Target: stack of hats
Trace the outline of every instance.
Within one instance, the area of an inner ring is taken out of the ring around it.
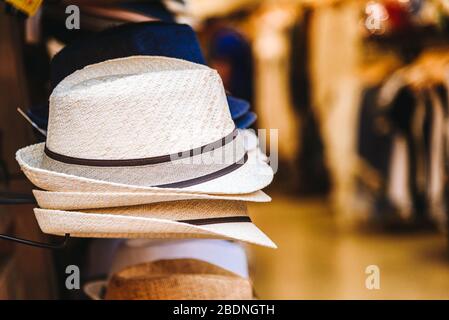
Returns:
[[[45,233],[58,234],[70,233],[72,236],[126,238],[218,237],[236,239],[273,247],[274,245],[249,219],[244,201],[269,201],[268,197],[260,190],[271,182],[274,174],[268,164],[258,158],[256,150],[246,150],[244,136],[234,126],[220,76],[215,71],[206,66],[174,58],[143,56],[133,56],[126,58],[113,59],[86,67],[73,73],[60,82],[51,95],[47,141],[17,151],[16,158],[27,177],[39,188],[51,191],[34,191],[40,208],[35,213],[41,228]]]
[[[272,182],[273,172],[257,145],[257,139],[251,131],[245,129],[254,122],[255,116],[249,109],[249,103],[226,94],[221,79],[216,71],[206,66],[194,32],[189,26],[172,23],[153,22],[120,26],[100,33],[89,39],[67,46],[52,60],[52,83],[54,88],[49,101],[48,128],[46,142],[26,147],[17,152],[16,158],[25,174],[35,186],[41,189],[33,191],[39,206],[34,211],[42,232],[58,235],[69,234],[74,237],[103,238],[139,238],[162,239],[213,238],[237,240],[274,248],[275,244],[250,221],[245,202],[267,202],[272,199],[261,190]],[[136,274],[139,279],[142,270],[158,270],[157,274],[172,273],[174,266],[161,262],[163,267],[144,264],[123,277]],[[225,267],[219,274],[232,282],[234,278]],[[198,273],[218,271],[204,266],[202,261]],[[182,265],[199,265],[191,260],[178,262]]]

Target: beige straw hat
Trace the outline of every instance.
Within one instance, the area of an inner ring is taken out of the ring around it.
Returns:
[[[40,208],[63,210],[72,210],[130,206],[153,203],[183,200],[203,199],[204,200],[227,200],[253,202],[267,202],[272,201],[270,197],[262,191],[258,191],[246,194],[237,194],[233,195],[221,194],[213,195],[197,193],[165,193],[142,192],[138,193],[126,192],[57,192],[37,190],[32,190]]]
[[[274,171],[263,161],[255,161],[256,151],[249,152],[245,149],[242,135],[235,128],[230,115],[225,92],[220,78],[216,71],[205,66],[177,59],[163,57],[135,56],[95,64],[77,71],[60,82],[51,95],[47,142],[30,146],[17,151],[16,158],[27,177],[39,188],[54,191],[95,191],[134,192],[138,191],[167,192],[188,192],[226,194],[250,193],[262,189],[272,181]]]
[[[259,229],[254,225],[248,215],[245,203],[240,201],[214,200],[188,200],[156,203],[135,206],[95,209],[87,209],[82,211],[66,211],[35,208],[34,210],[39,226],[44,233],[59,235],[69,234],[74,237],[101,238],[152,238],[156,239],[191,238],[207,238],[232,239],[269,247],[276,248],[275,244]]]
[[[84,287],[85,292],[93,299],[120,300],[236,300],[248,300],[253,299],[253,292],[251,282],[231,272],[209,263],[194,259],[174,259],[172,260],[161,260],[128,267],[114,274],[108,282],[104,281],[94,282]]]

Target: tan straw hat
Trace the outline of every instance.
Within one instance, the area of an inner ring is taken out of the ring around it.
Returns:
[[[48,209],[67,210],[89,209],[113,207],[130,206],[153,203],[183,200],[191,200],[195,199],[200,200],[227,200],[253,202],[267,202],[272,201],[270,197],[262,191],[258,191],[246,194],[237,194],[233,195],[221,194],[213,195],[197,193],[183,193],[141,192],[57,192],[37,190],[32,190],[39,207]]]
[[[86,67],[65,78],[54,90],[50,98],[48,133],[46,143],[29,146],[18,151],[16,157],[23,171],[34,184],[42,189],[54,191],[95,191],[134,192],[138,191],[167,192],[188,192],[226,194],[250,193],[262,189],[272,181],[274,171],[263,161],[255,161],[256,150],[248,152],[244,146],[243,135],[236,130],[230,115],[225,92],[220,78],[216,71],[206,66],[172,58],[136,56],[111,60]]]
[[[209,263],[194,259],[176,259],[172,260],[161,260],[128,267],[114,274],[108,282],[95,282],[83,287],[87,294],[94,299],[119,300],[227,300],[248,300],[253,299],[253,292],[251,282],[231,272]]]
[[[246,203],[239,201],[213,200],[187,200],[156,203],[135,206],[95,209],[88,209],[81,211],[66,211],[35,208],[34,211],[39,225],[44,233],[59,235],[69,234],[74,237],[107,238],[147,238],[162,239],[185,238],[207,238],[230,239],[243,241],[272,248],[276,248],[275,244],[259,229],[253,224],[247,213]]]

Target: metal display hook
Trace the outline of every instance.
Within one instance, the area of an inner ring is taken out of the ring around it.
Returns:
[[[21,244],[36,247],[48,249],[60,249],[65,248],[67,244],[70,237],[70,234],[65,234],[64,239],[62,242],[53,244],[51,243],[46,243],[38,242],[30,240],[14,237],[2,234],[0,234],[0,239],[10,241],[16,242]]]
[[[7,235],[0,234],[0,239],[3,240],[10,241],[22,244],[36,247],[40,248],[51,249],[60,249],[65,248],[67,244],[71,234],[66,233],[63,241],[59,243],[45,243],[24,239]],[[0,192],[0,205],[13,205],[32,204],[36,204],[35,198],[30,195],[17,193],[5,192]]]

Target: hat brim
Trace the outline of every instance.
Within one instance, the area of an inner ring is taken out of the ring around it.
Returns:
[[[267,155],[263,152],[259,146],[259,140],[257,136],[253,130],[249,129],[241,130],[240,131],[244,137],[246,150],[250,150],[257,153],[257,158],[262,161],[266,163],[269,163],[269,159]]]
[[[257,115],[256,114],[252,112],[249,112],[234,120],[235,123],[237,128],[242,129],[246,129],[253,125],[257,119]]]
[[[73,237],[96,238],[140,238],[163,239],[202,238],[231,239],[250,243],[272,248],[277,248],[274,242],[270,239],[258,228],[252,222],[243,222],[221,223],[202,225],[194,225],[182,222],[156,218],[138,216],[102,213],[87,213],[71,211],[54,210],[35,208],[34,211],[36,218],[41,229],[44,233],[56,235],[63,235],[68,233]]]
[[[87,295],[90,299],[95,300],[104,300],[103,294],[105,291],[107,287],[107,281],[105,280],[98,280],[96,281],[92,281],[87,283],[83,286],[83,290],[86,296]]]
[[[152,187],[150,181],[148,186],[126,184],[88,178],[49,170],[43,166],[44,155],[44,143],[40,143],[23,148],[17,151],[16,158],[23,172],[34,185],[44,190],[57,191],[67,191],[124,192],[143,192],[147,191],[156,192],[181,192],[198,193],[221,194],[240,194],[251,193],[264,188],[270,184],[273,178],[273,171],[269,165],[258,158],[257,150],[252,150],[248,152],[248,161],[235,170],[229,173],[212,180],[184,188],[170,188]],[[124,176],[128,175],[135,167],[128,167],[123,169],[120,174]]]
[[[194,199],[215,200],[227,200],[253,202],[268,202],[272,200],[267,194],[260,190],[249,194],[233,195],[214,195],[194,193],[160,193],[144,192],[140,193],[124,192],[57,192],[37,190],[32,190],[39,207],[48,209],[65,210],[90,209],[99,208],[130,206],[152,203]]]
[[[250,109],[250,103],[242,99],[239,99],[229,95],[227,95],[227,100],[232,119],[234,120],[241,117],[246,114]]]
[[[35,106],[37,107],[30,109],[25,112],[28,117],[42,130],[45,131],[47,130],[48,120],[48,115],[38,115],[36,111],[32,109],[34,109],[43,108],[39,106]]]

